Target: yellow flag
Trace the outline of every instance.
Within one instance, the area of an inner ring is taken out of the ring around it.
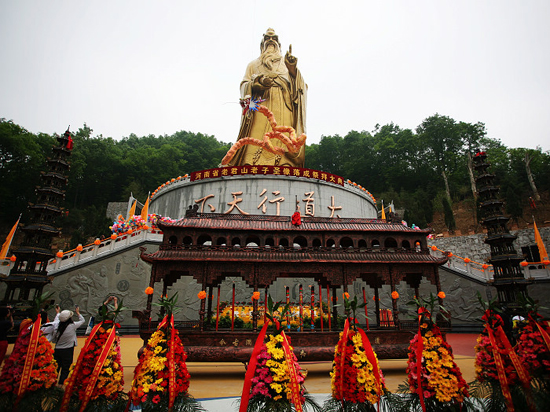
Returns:
[[[137,204],[137,200],[134,200],[134,202],[130,210],[128,218],[129,219],[135,214],[136,204]]]
[[[15,233],[20,220],[21,215],[20,215],[17,221],[10,231],[5,241],[2,246],[2,248],[0,252],[0,260],[1,260],[5,259],[10,247]]]
[[[384,205],[382,201],[382,208],[381,215],[381,219],[386,220],[385,210],[384,209]]]
[[[534,226],[535,240],[537,244],[541,261],[548,260],[548,254],[545,247],[542,239],[535,222],[534,221]]]
[[[141,216],[142,220],[146,221],[147,223],[148,217],[149,197],[149,194],[148,197],[143,207],[141,212]]]

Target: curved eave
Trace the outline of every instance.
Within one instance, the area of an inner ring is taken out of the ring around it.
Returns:
[[[421,236],[426,236],[431,233],[431,229],[416,230],[398,223],[389,223],[376,219],[332,218],[319,218],[303,216],[301,226],[292,225],[290,216],[234,215],[204,214],[196,217],[186,217],[172,223],[162,222],[158,223],[159,228],[163,231],[174,228],[212,229],[221,230],[243,230],[304,232],[309,231],[359,231],[404,233],[417,234]]]
[[[270,252],[250,250],[239,250],[229,249],[225,251],[203,249],[201,250],[160,250],[151,254],[142,253],[140,258],[149,263],[158,263],[178,261],[208,261],[231,262],[260,262],[271,263],[284,262],[307,263],[343,263],[372,264],[426,264],[439,266],[447,261],[447,257],[437,258],[429,254],[418,253],[386,253],[348,252],[318,253],[306,251],[282,252],[275,251]]]

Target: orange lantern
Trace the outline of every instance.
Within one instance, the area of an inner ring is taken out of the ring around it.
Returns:
[[[145,290],[145,294],[150,295],[152,295],[154,293],[154,289],[151,287],[147,287]]]
[[[441,299],[445,299],[446,295],[443,291],[440,291],[437,296]]]
[[[148,225],[144,225],[143,228],[144,230],[148,230],[149,228],[149,226]]]
[[[203,290],[204,291],[200,291],[197,296],[198,296],[199,299],[202,300],[206,298],[206,296],[207,296],[205,291]]]
[[[76,248],[76,249],[78,252],[82,252],[83,248],[83,247],[80,243]]]
[[[132,234],[133,233],[133,229],[129,229],[127,232],[128,234]]]
[[[490,266],[486,264],[483,264],[482,267],[484,270],[488,268]]]
[[[448,252],[448,257],[452,257],[453,255],[453,253],[452,252]]]
[[[530,264],[526,261],[523,261],[519,264],[523,267],[526,267]]]
[[[464,261],[466,263],[470,263],[471,261],[471,259],[467,258],[465,258]]]
[[[17,259],[15,255],[13,255],[10,257],[10,261],[12,262],[15,262]]]
[[[432,251],[437,251],[437,249],[438,249],[436,245],[432,245],[431,248]]]
[[[542,263],[546,266],[550,265],[550,260],[546,259],[547,260],[543,260]]]
[[[171,180],[172,183],[176,181],[175,177],[174,179],[173,177]]]
[[[116,240],[117,236],[114,232],[110,237],[112,240]]]
[[[94,242],[95,245],[100,245],[101,243],[100,239],[96,238]]]
[[[255,300],[259,300],[260,298],[260,293],[259,291],[255,291],[254,293],[253,291],[252,299]]]
[[[63,250],[62,252],[61,250],[57,252],[56,255],[58,258],[62,258],[63,256]]]
[[[343,295],[345,299],[349,299],[350,296],[348,292],[345,292]]]
[[[392,299],[398,299],[399,297],[399,293],[397,291],[393,291],[391,294]]]

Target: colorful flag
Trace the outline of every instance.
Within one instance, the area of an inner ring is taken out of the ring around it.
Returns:
[[[20,220],[21,216],[21,213],[16,223],[12,228],[9,233],[4,243],[0,252],[0,260],[1,260],[5,259],[10,247],[16,230]]]
[[[540,257],[541,261],[549,260],[548,259],[548,254],[542,239],[535,222],[534,223],[534,228],[535,240],[538,247]]]
[[[383,200],[382,202],[381,218],[381,219],[386,220],[386,217],[384,207]]]
[[[134,214],[135,216],[135,212],[137,201],[137,200],[134,200],[134,201],[131,208],[129,212],[128,219],[130,219]]]
[[[146,223],[148,219],[148,215],[149,199],[149,194],[147,198],[147,199],[142,209],[141,213],[141,217]]]

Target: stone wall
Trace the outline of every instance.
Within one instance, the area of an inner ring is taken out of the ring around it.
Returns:
[[[450,251],[454,254],[463,257],[468,257],[474,261],[482,263],[486,261],[490,258],[490,248],[484,241],[487,234],[473,234],[475,235],[448,237],[438,238],[430,240],[428,244],[437,246],[441,250],[446,251]],[[514,245],[518,254],[521,254],[521,247],[531,245],[535,245],[534,233],[534,229],[523,229],[510,232],[518,237],[517,238]],[[548,252],[550,248],[550,227],[544,227],[538,229]]]

